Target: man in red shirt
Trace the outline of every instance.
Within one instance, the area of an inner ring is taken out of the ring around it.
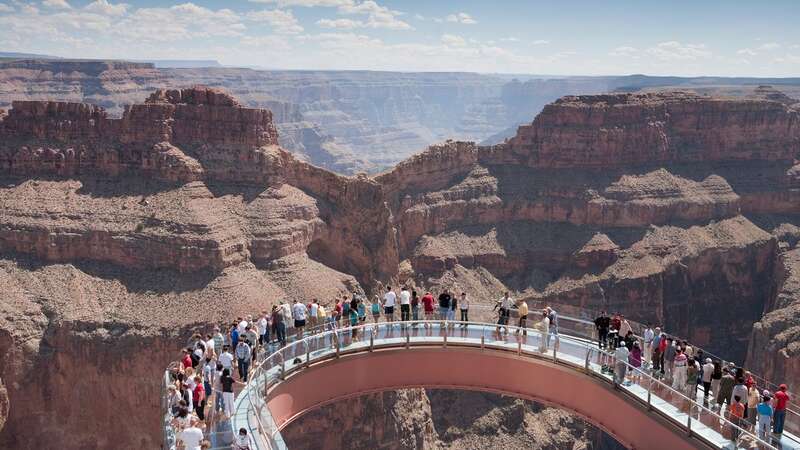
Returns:
[[[777,435],[782,435],[786,411],[790,397],[787,391],[788,389],[786,384],[781,384],[778,391],[774,395],[774,409],[773,432]]]
[[[189,348],[185,348],[187,349],[183,349],[183,355],[181,360],[182,370],[192,367],[192,360],[190,355],[191,349]]]
[[[434,306],[434,300],[433,296],[430,292],[426,292],[426,293],[421,300],[423,304],[424,314],[424,320],[428,321],[433,320]],[[429,325],[426,322],[426,329]]]

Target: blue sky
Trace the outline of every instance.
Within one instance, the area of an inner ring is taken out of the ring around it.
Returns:
[[[646,73],[651,75],[800,76],[800,2],[793,0],[761,2],[751,1],[571,1],[497,0],[493,1],[395,0],[284,0],[179,1],[48,0],[34,1],[0,0],[0,50],[83,58],[148,59],[215,59],[226,65],[294,69],[360,69],[416,71],[459,71],[581,75]]]

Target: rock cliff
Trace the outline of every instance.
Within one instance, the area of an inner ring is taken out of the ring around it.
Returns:
[[[508,142],[488,147],[454,140],[438,144],[377,176],[341,176],[303,161],[282,148],[272,112],[244,106],[230,94],[215,88],[158,89],[142,103],[125,106],[120,117],[111,117],[102,107],[69,102],[17,101],[0,118],[0,276],[8,300],[0,304],[0,358],[13,362],[0,368],[8,400],[0,393],[0,418],[9,410],[0,447],[44,447],[57,440],[66,448],[108,448],[112,439],[129,447],[153,448],[160,438],[157,405],[158,375],[185,338],[202,324],[260,311],[279,299],[329,299],[343,291],[372,292],[380,282],[407,282],[426,288],[451,287],[470,292],[475,303],[489,302],[507,288],[517,297],[559,305],[618,310],[635,319],[656,322],[730,359],[743,362],[747,353],[754,368],[799,383],[791,321],[793,254],[800,214],[798,112],[784,102],[760,99],[721,99],[683,93],[568,97],[552,104]],[[403,435],[416,436],[402,445],[468,447],[470,442],[492,445],[481,434],[458,423],[436,424],[431,428],[396,424],[384,418],[370,419],[386,431],[375,442],[390,442]],[[434,396],[410,394],[357,400],[376,407],[436,409]],[[760,359],[755,349],[765,346],[787,356],[783,363]],[[527,408],[507,404],[491,417],[512,412],[529,424]],[[141,412],[125,423],[105,413],[110,409]],[[353,444],[338,434],[324,439],[330,447]],[[782,225],[771,234],[760,228],[776,220]],[[123,375],[110,385],[104,377],[109,370]],[[278,115],[288,119],[296,113],[286,107]],[[20,433],[32,425],[43,431],[37,434]],[[572,434],[586,432],[577,422]],[[118,391],[130,382],[131,393]]]

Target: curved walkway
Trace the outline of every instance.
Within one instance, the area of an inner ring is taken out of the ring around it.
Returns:
[[[554,337],[549,348],[542,353],[542,337],[536,330],[526,329],[527,335],[517,335],[513,326],[508,334],[498,333],[494,324],[443,322],[395,322],[341,329],[310,336],[295,342],[267,357],[251,374],[250,381],[237,398],[231,426],[234,430],[243,427],[250,429],[258,449],[285,449],[279,430],[308,410],[339,399],[370,392],[408,387],[453,387],[504,393],[545,402],[572,410],[606,431],[631,448],[775,448],[658,380],[638,371],[641,382],[629,386],[615,385],[610,375],[603,373],[602,364],[611,362],[608,356],[598,350],[585,329],[562,330],[558,344]],[[321,380],[342,379],[343,373],[355,380],[351,383],[335,383],[335,389]],[[734,430],[738,431],[739,439],[732,440]],[[624,414],[609,414],[608,411],[624,411]]]

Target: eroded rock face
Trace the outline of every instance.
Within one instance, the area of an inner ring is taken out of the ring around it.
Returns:
[[[798,211],[797,113],[783,103],[760,100],[721,100],[684,94],[664,95],[570,97],[552,105],[508,143],[491,146],[449,140],[375,177],[343,177],[301,161],[280,147],[270,111],[246,108],[219,89],[158,90],[144,103],[127,107],[120,119],[110,118],[101,108],[76,103],[18,102],[0,122],[0,276],[8,301],[0,303],[0,358],[13,362],[0,367],[11,407],[0,446],[37,448],[73,429],[65,448],[107,448],[112,443],[152,449],[159,441],[158,375],[188,334],[206,324],[260,311],[283,299],[329,299],[343,291],[370,291],[380,282],[410,282],[423,289],[446,286],[469,292],[474,303],[490,302],[506,289],[518,298],[620,312],[640,321],[653,321],[732,360],[744,360],[753,324],[767,311],[750,345],[766,346],[789,355],[779,368],[749,352],[754,367],[791,379],[797,376],[788,300],[776,300],[773,292],[791,292],[790,275],[790,248]],[[392,424],[383,417],[364,422],[385,429],[373,442],[402,441],[404,446],[491,444],[473,430],[453,423],[437,436],[420,424]],[[414,404],[424,412],[433,397],[398,396],[364,401],[395,409]],[[755,225],[765,215],[790,217],[775,237]],[[131,382],[137,394],[121,394],[116,386],[101,383],[108,370],[122,374],[119,383]],[[130,424],[115,420],[108,410],[140,411]],[[518,430],[530,423],[525,407],[512,406]],[[329,446],[357,445],[346,436],[324,437]],[[335,424],[367,428],[343,417]],[[19,431],[32,426],[44,431],[34,436]],[[570,433],[583,433],[577,424]]]

